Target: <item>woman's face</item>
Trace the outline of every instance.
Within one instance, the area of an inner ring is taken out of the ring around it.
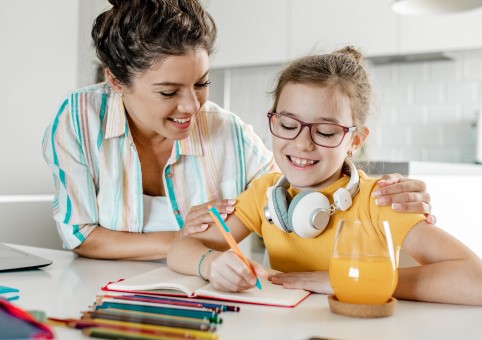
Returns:
[[[326,148],[313,143],[308,127],[303,127],[299,135],[293,140],[286,140],[273,136],[273,151],[275,159],[280,169],[287,178],[291,185],[300,190],[322,188],[335,182],[341,176],[341,168],[349,150],[355,150],[352,146],[353,132],[348,132],[339,146],[334,148]],[[332,123],[348,127],[353,126],[352,112],[348,98],[340,93],[337,89],[322,87],[318,85],[288,83],[281,92],[276,111],[278,113],[286,114],[306,123]]]
[[[122,87],[123,101],[128,114],[132,130],[148,138],[164,137],[169,139],[180,140],[189,136],[195,116],[207,100],[209,91],[208,87],[209,57],[205,50],[199,49],[185,55],[177,56],[170,56],[153,65],[150,69],[140,74],[135,78],[131,87]]]

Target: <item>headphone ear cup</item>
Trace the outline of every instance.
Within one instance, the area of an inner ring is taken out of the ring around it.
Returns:
[[[268,200],[268,207],[270,211],[271,217],[275,225],[282,230],[288,233],[292,232],[291,228],[288,221],[288,215],[287,211],[291,201],[292,197],[285,188],[281,187],[276,187],[272,189],[271,194]]]
[[[328,224],[330,216],[329,214],[330,206],[330,202],[326,196],[316,191],[305,191],[296,195],[290,204],[288,212],[288,221],[293,232],[303,238],[312,238],[318,236],[325,228]],[[315,222],[318,225],[314,225]]]

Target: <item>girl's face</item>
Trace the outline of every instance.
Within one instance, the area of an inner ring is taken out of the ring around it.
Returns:
[[[114,85],[114,89],[123,94],[123,101],[129,117],[129,121],[133,130],[148,138],[164,137],[169,139],[180,140],[189,136],[195,116],[207,100],[208,96],[208,85],[209,57],[205,50],[199,49],[182,56],[170,56],[161,60],[148,70],[138,75],[134,80],[132,86],[128,87],[120,85]]]
[[[273,135],[273,151],[275,159],[280,169],[287,178],[291,185],[300,190],[313,189],[319,189],[333,183],[340,178],[342,165],[349,151],[353,151],[360,146],[362,141],[359,137],[354,138],[354,132],[348,132],[338,147],[330,148],[319,146],[312,141],[309,128],[304,126],[298,136],[293,140],[286,140]],[[281,92],[276,110],[277,113],[286,114],[306,123],[332,123],[348,127],[354,126],[349,99],[335,88],[329,88],[311,84],[288,83]]]

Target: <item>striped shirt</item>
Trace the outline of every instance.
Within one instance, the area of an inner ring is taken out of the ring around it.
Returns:
[[[66,97],[44,135],[43,142],[43,154],[53,173],[55,192],[53,207],[53,216],[66,247],[75,248],[84,241],[91,231],[99,225],[108,229],[141,233],[143,229],[143,195],[141,167],[138,154],[130,132],[122,100],[107,84],[102,83],[74,91]],[[193,123],[191,135],[186,139],[175,141],[171,154],[163,171],[162,179],[171,210],[180,229],[191,207],[215,199],[236,198],[252,180],[276,167],[271,153],[254,132],[251,126],[242,122],[240,118],[208,101],[200,111]]]

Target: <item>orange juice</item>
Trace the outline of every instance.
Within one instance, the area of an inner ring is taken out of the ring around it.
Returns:
[[[398,275],[397,270],[393,268],[390,258],[384,257],[350,257],[335,257],[331,259],[329,274],[330,282],[333,289],[338,300],[343,302],[355,304],[382,304],[387,302],[392,295],[396,287],[398,280]]]

